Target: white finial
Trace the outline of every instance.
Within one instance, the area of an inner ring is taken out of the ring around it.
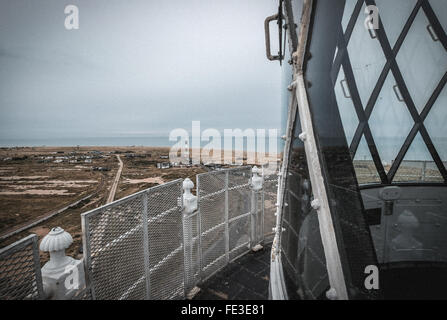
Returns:
[[[311,201],[311,207],[315,210],[319,210],[320,208],[320,203],[318,199],[315,199]]]
[[[251,185],[253,190],[258,191],[262,189],[263,185],[263,177],[261,177],[257,174],[261,171],[260,170],[257,166],[255,166],[252,168],[252,172]]]
[[[326,297],[330,300],[337,300],[338,298],[337,292],[336,292],[335,288],[330,288],[326,293]]]
[[[82,260],[76,260],[71,257],[65,255],[65,251],[73,242],[72,236],[63,229],[59,227],[55,227],[43,238],[40,244],[40,250],[46,252],[50,252],[50,259],[42,268],[42,278],[44,287],[44,291],[47,297],[53,299],[68,299],[85,286],[85,280]]]
[[[190,190],[194,187],[194,183],[188,178],[186,178],[183,182],[183,189],[184,189],[186,193],[190,193]]]
[[[72,236],[67,232],[63,229],[59,227],[54,227],[42,240],[40,246],[40,250],[46,252],[52,252],[64,250],[68,248],[73,242]]]

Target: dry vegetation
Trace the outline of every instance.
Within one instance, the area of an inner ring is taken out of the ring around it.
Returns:
[[[162,152],[151,153],[151,157],[142,158],[136,157],[127,157],[121,154],[121,158],[124,164],[123,170],[115,199],[119,199],[139,191],[167,182],[182,178],[182,179],[189,178],[195,182],[195,176],[206,171],[201,167],[184,167],[186,168],[175,167],[167,169],[161,169],[157,168],[157,162],[162,162],[167,160],[160,159],[160,155],[167,155],[167,150],[166,153]]]
[[[70,232],[73,237],[74,242],[67,252],[70,256],[79,257],[82,253],[81,224],[80,214],[105,204],[112,182],[118,168],[118,164],[115,154],[119,154],[124,164],[122,173],[115,199],[119,199],[128,195],[165,182],[188,177],[195,181],[195,175],[206,171],[200,167],[157,169],[157,163],[168,161],[159,157],[168,154],[168,148],[132,147],[62,147],[58,148],[41,147],[37,148],[6,148],[0,149],[0,235],[4,235],[18,228],[67,206],[88,195],[93,195],[88,199],[31,228],[0,241],[1,248],[31,233],[36,233],[40,239],[47,234],[52,227],[59,226]],[[41,253],[42,263],[48,259],[46,254]],[[106,168],[110,171],[93,170],[97,167]]]

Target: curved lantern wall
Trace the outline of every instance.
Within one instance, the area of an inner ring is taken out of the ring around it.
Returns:
[[[447,87],[447,37],[445,32],[447,24],[447,3],[443,1],[392,0],[362,1],[347,0],[342,21],[343,41],[339,42],[332,75],[338,74],[334,84],[337,101],[359,184],[399,184],[400,187],[363,188],[362,194],[379,263],[416,262],[447,262],[447,207],[444,186],[423,186],[428,183],[446,184],[447,141],[447,127],[443,124],[447,117]],[[377,5],[380,19],[379,30],[369,30],[364,27],[366,5]],[[402,183],[410,183],[415,184],[411,188]],[[387,199],[387,192],[394,194]]]
[[[395,0],[391,1],[367,1],[347,0],[345,6],[340,31],[342,41],[338,43],[332,73],[334,88],[346,137],[354,163],[359,184],[403,182],[428,182],[443,183],[447,177],[445,166],[447,159],[447,128],[440,123],[447,118],[447,113],[443,107],[447,102],[447,90],[445,86],[447,79],[447,41],[442,22],[447,20],[447,3],[440,1]],[[379,30],[370,30],[365,27],[366,6],[377,6],[379,14]]]
[[[302,131],[298,116],[293,125],[287,176],[282,177],[286,180],[281,219],[281,226],[282,230],[280,243],[281,253],[281,259],[288,299],[302,298],[315,299],[323,298],[329,287],[328,275],[318,220],[316,211],[311,207],[312,193],[306,156],[303,141],[298,137]],[[296,35],[299,30],[300,20],[302,13],[303,0],[290,2],[285,0],[283,7],[286,23],[286,46],[285,55],[282,65],[282,109],[284,120],[284,127],[282,131],[286,132],[287,121],[292,105],[297,103],[290,86],[294,79],[292,74],[291,53],[296,50],[298,44]],[[296,30],[290,29],[292,19]]]
[[[447,254],[447,129],[445,125],[447,118],[447,2],[440,0],[336,0],[329,2],[314,0],[309,44],[306,49],[305,74],[309,102],[328,195],[349,298],[384,298],[445,297],[442,287],[446,285]],[[282,220],[281,248],[285,282],[289,298],[325,298],[326,291],[330,288],[324,252],[319,232],[321,227],[309,202],[313,199],[304,145],[298,137],[301,132],[300,120],[297,114],[291,144]],[[284,0],[283,5],[288,28],[295,23],[295,40],[299,29],[303,0]],[[365,290],[363,268],[369,264],[379,265],[381,279],[380,290]],[[366,6],[377,6],[380,18],[379,29],[369,31],[365,26]],[[298,42],[291,38],[288,43],[291,53],[297,49]],[[292,69],[285,58],[283,66],[287,71]]]

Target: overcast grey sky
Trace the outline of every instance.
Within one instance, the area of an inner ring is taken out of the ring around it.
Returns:
[[[144,0],[0,0],[0,133],[2,138],[72,137],[146,135],[166,135],[172,129],[180,127],[190,130],[192,120],[200,120],[203,128],[280,128],[280,68],[278,63],[268,62],[265,56],[263,19],[277,11],[277,0],[176,0],[166,1]],[[66,30],[64,9],[67,4],[78,5],[80,20],[80,30]]]

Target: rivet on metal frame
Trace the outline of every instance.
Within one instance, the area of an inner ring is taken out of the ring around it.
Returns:
[[[311,205],[314,210],[319,210],[320,208],[320,203],[318,199],[314,199],[313,201],[312,199]]]

